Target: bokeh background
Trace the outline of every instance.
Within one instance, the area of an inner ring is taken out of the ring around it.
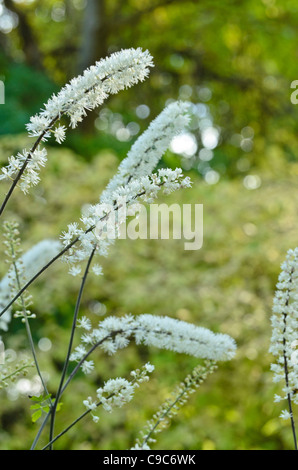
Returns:
[[[289,422],[278,419],[283,405],[273,403],[273,397],[281,388],[272,384],[271,357],[269,353],[271,305],[280,265],[288,249],[296,247],[298,222],[297,107],[291,103],[291,82],[297,78],[297,38],[298,6],[295,0],[203,0],[199,1],[177,0],[64,0],[0,0],[0,79],[5,83],[6,103],[0,107],[0,163],[4,165],[8,156],[31,145],[24,128],[30,116],[38,112],[43,103],[67,81],[97,60],[123,48],[140,47],[151,51],[156,65],[147,81],[111,98],[103,107],[90,114],[78,129],[70,131],[63,147],[49,142],[49,163],[42,175],[42,183],[25,198],[17,191],[6,210],[6,218],[19,220],[24,250],[46,237],[57,238],[67,224],[79,219],[81,207],[87,203],[94,203],[134,141],[170,100],[183,99],[193,102],[191,123],[188,132],[173,142],[160,165],[174,168],[180,164],[193,181],[193,188],[159,200],[163,202],[198,203],[204,204],[204,245],[200,251],[185,251],[182,240],[121,240],[111,249],[109,258],[102,260],[105,276],[98,278],[90,276],[80,311],[91,318],[94,325],[107,315],[152,313],[171,316],[229,334],[237,340],[238,352],[234,360],[219,367],[173,421],[171,427],[159,435],[155,449],[291,449],[293,445]],[[95,355],[96,373],[89,379],[79,376],[63,399],[63,407],[57,418],[57,430],[61,430],[84,410],[82,400],[95,393],[97,386],[110,377],[127,376],[130,370],[149,360],[157,366],[154,377],[128,406],[110,415],[102,411],[98,425],[87,419],[57,442],[57,449],[129,449],[143,426],[174,387],[198,363],[188,356],[131,346],[111,359],[100,353]],[[80,279],[69,276],[67,267],[59,262],[31,288],[37,320],[31,322],[43,371],[47,371],[49,390],[55,393],[64,359],[76,296]],[[30,446],[39,425],[31,423],[29,394],[34,390],[34,376],[30,375],[1,394],[0,421],[0,449],[24,449]],[[9,333],[2,335],[7,348],[24,352],[28,347],[23,325],[14,318]],[[7,188],[1,183],[1,200]],[[1,263],[1,274],[5,274],[5,266]]]

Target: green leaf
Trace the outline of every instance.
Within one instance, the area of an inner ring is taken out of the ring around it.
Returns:
[[[30,406],[30,409],[35,410],[42,408],[41,407],[41,405],[37,403],[35,404]]]

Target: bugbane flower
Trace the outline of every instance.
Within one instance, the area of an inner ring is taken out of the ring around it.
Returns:
[[[52,131],[57,142],[62,143],[65,138],[66,127],[61,125],[55,126],[63,115],[69,117],[71,127],[75,128],[83,119],[89,111],[94,109],[103,103],[109,96],[132,86],[146,78],[149,73],[149,68],[153,66],[152,58],[148,51],[139,48],[119,51],[106,58],[99,61],[88,69],[80,76],[73,79],[61,89],[59,93],[51,97],[40,112],[31,118],[26,127],[30,136],[38,138],[30,151],[25,151],[9,158],[9,164],[2,169],[1,179],[14,179],[24,164],[24,168],[20,187],[24,193],[27,193],[30,187],[37,184],[40,179],[38,175],[40,168],[46,161],[46,149],[40,150],[38,144],[48,140]]]
[[[61,244],[58,240],[45,239],[32,247],[19,258],[16,263],[17,268],[22,272],[22,277],[26,279],[30,279],[54,257],[58,254],[61,249]],[[0,311],[7,305],[14,290],[15,278],[15,273],[12,268],[5,277],[0,281]],[[8,309],[6,313],[0,317],[0,328],[7,332],[11,317],[11,309]]]

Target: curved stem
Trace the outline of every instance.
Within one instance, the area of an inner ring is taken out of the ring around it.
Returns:
[[[37,273],[28,281],[24,287],[20,289],[20,290],[5,308],[1,311],[0,316],[1,317],[13,304],[24,292],[39,276],[45,271],[57,260],[61,257],[75,244],[79,241],[79,237],[77,237],[70,243],[54,257]],[[94,228],[93,226],[89,231],[93,230]]]

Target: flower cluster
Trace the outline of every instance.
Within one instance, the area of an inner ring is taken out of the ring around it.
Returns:
[[[183,382],[178,385],[172,393],[172,396],[165,401],[154,415],[152,419],[148,421],[145,428],[141,433],[141,437],[137,441],[135,445],[131,450],[150,450],[149,444],[156,442],[153,436],[168,426],[170,420],[178,413],[180,409],[187,401],[191,394],[195,392],[211,373],[216,369],[216,365],[212,362],[206,361],[204,366],[198,366],[187,376]]]
[[[70,117],[71,124],[73,128],[86,117],[86,112],[96,108],[103,103],[106,98],[111,94],[115,94],[122,90],[126,89],[145,79],[149,73],[149,67],[153,67],[152,56],[147,52],[140,48],[123,50],[114,53],[108,57],[99,61],[94,65],[84,71],[83,75],[74,78],[46,103],[44,109],[37,115],[31,118],[27,128],[31,136],[38,136],[43,135],[43,141],[50,137],[49,131],[53,124],[64,114]],[[63,129],[60,128],[57,132],[56,138],[63,139]]]
[[[155,120],[152,121],[149,127],[136,141],[128,153],[126,158],[120,164],[117,174],[112,178],[107,187],[101,196],[100,201],[106,203],[111,203],[114,199],[113,193],[119,188],[128,184],[131,180],[150,175],[169,146],[174,136],[178,134],[186,128],[189,122],[189,103],[178,101],[171,104],[166,107]]]
[[[121,226],[125,222],[127,215],[127,209],[138,200],[150,203],[155,199],[161,190],[166,194],[181,188],[191,187],[191,183],[188,177],[184,177],[180,168],[175,169],[177,170],[163,169],[159,170],[156,174],[141,177],[135,180],[131,180],[126,186],[122,186],[114,190],[111,195],[114,204],[100,203],[88,207],[81,219],[84,225],[84,229],[79,227],[77,223],[69,224],[68,231],[63,233],[61,238],[66,247],[73,239],[78,238],[80,242],[79,246],[68,251],[64,259],[72,263],[78,263],[88,259],[95,246],[99,255],[107,256],[109,247],[119,235]],[[71,267],[71,275],[79,274],[81,271],[80,267]]]
[[[19,288],[16,284],[16,278],[15,267],[21,276],[23,281],[26,279],[30,279],[45,265],[55,256],[58,254],[61,248],[61,243],[58,241],[49,239],[45,239],[32,247],[25,254],[14,259],[15,266],[12,266],[7,274],[0,282],[0,311],[8,304],[10,299]],[[11,318],[11,309],[8,309],[5,314],[0,317],[0,329],[7,331]],[[6,244],[8,250],[6,254],[11,258],[10,247],[11,241],[10,243],[7,239]],[[16,252],[15,247],[13,252]]]
[[[26,171],[22,174],[20,183],[19,185],[21,190],[26,194],[31,186],[37,185],[40,181],[39,172],[42,166],[43,168],[47,161],[47,150],[39,146],[33,151],[27,151],[25,148],[22,152],[18,153],[16,157],[12,156],[8,158],[9,163],[6,167],[2,168],[2,175],[0,175],[0,179],[14,179],[15,175],[21,170],[24,164],[26,164]]]
[[[89,111],[101,105],[108,96],[130,87],[146,78],[149,73],[149,68],[153,66],[152,58],[148,51],[137,49],[129,49],[114,53],[110,57],[103,59],[84,71],[83,75],[74,78],[55,95],[50,98],[40,113],[30,118],[30,122],[26,126],[30,136],[38,138],[30,151],[25,150],[16,157],[10,157],[8,166],[2,169],[1,179],[14,179],[22,168],[22,180],[20,186],[23,192],[27,193],[30,187],[37,184],[40,179],[38,175],[41,166],[45,166],[47,153],[45,149],[40,149],[39,143],[48,140],[52,133],[59,144],[65,140],[66,127],[61,125],[55,126],[64,114],[69,117],[72,128],[76,127],[78,123],[82,121]]]
[[[284,399],[290,399],[296,404],[298,404],[298,397],[296,392],[298,388],[298,358],[296,349],[298,345],[298,247],[293,250],[289,250],[287,254],[285,262],[281,265],[281,270],[273,303],[273,314],[271,319],[272,329],[272,333],[270,351],[276,358],[276,363],[271,365],[271,369],[274,373],[274,382],[278,382],[285,381],[285,387],[283,388],[284,396],[275,395],[275,401],[278,402]],[[285,419],[292,417],[286,409],[280,416]]]
[[[114,408],[119,408],[131,401],[137,388],[143,383],[149,380],[148,374],[153,373],[154,367],[149,362],[143,366],[141,370],[138,369],[131,372],[132,380],[129,381],[123,378],[109,379],[104,385],[104,386],[97,389],[97,401],[93,401],[92,397],[88,397],[83,403],[86,408],[91,411],[93,421],[97,422],[99,421],[99,417],[93,413],[101,404],[105,411],[112,412]]]
[[[190,355],[194,357],[216,361],[230,360],[235,355],[236,347],[235,341],[229,336],[224,334],[216,334],[208,329],[168,317],[163,317],[147,314],[136,316],[128,315],[119,318],[115,317],[109,317],[99,323],[98,327],[90,332],[90,323],[87,324],[87,332],[82,335],[81,339],[82,343],[75,350],[71,356],[71,360],[76,361],[82,364],[83,371],[87,372],[84,364],[88,356],[87,346],[93,349],[95,345],[99,347],[109,354],[114,354],[117,350],[125,348],[133,337],[137,344],[142,344],[176,352]],[[88,368],[88,373],[94,366],[93,361]]]

